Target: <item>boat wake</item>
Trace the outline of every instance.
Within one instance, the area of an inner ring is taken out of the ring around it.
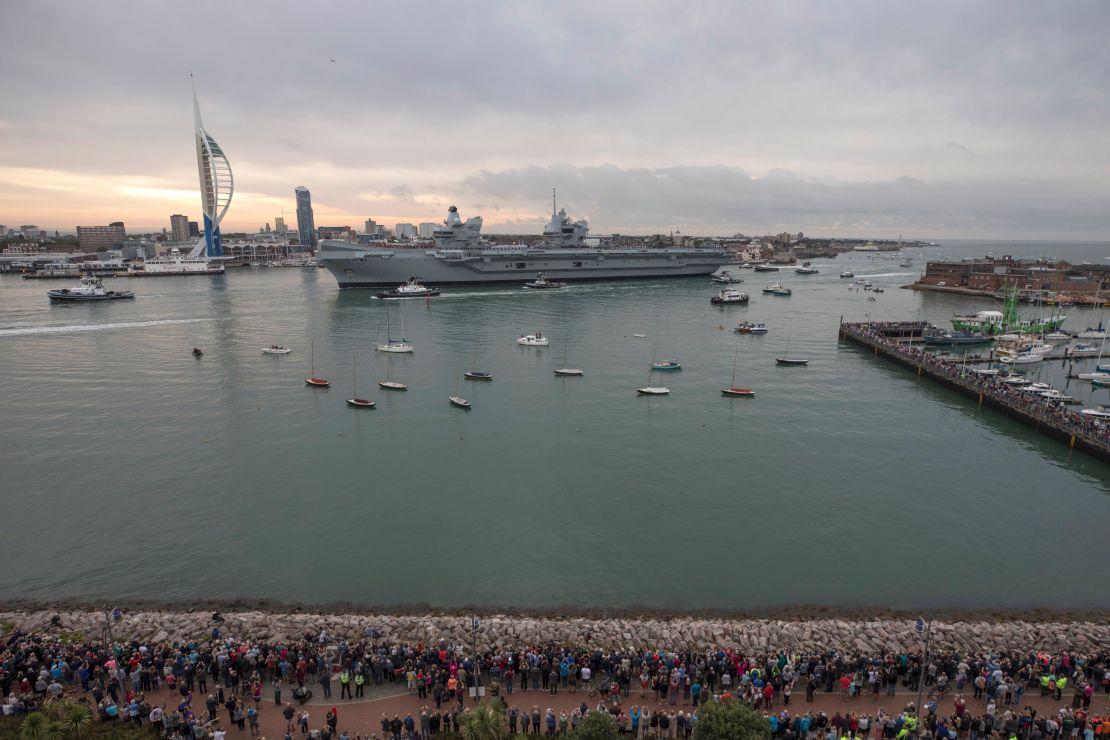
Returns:
[[[894,277],[903,277],[914,276],[919,273],[914,272],[893,272],[889,273],[879,273],[875,274],[869,273],[861,273],[856,277],[861,277],[869,279],[871,278]]]
[[[40,326],[0,329],[0,336],[18,336],[55,333],[67,333],[158,326],[164,325],[198,323],[205,319],[169,319],[134,322],[123,322],[100,324],[49,326]]]

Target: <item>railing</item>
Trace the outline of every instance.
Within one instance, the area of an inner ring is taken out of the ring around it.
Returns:
[[[882,332],[885,327],[898,325],[898,322],[873,322],[860,324],[841,323],[839,329],[840,338],[872,350],[877,355],[881,355],[966,396],[976,399],[980,405],[985,404],[1044,433],[1066,442],[1072,448],[1078,449],[1110,462],[1110,424],[1060,407],[1047,400],[1034,400],[1026,394],[991,377],[974,373],[963,364],[936,357],[918,348],[905,346],[884,336]]]

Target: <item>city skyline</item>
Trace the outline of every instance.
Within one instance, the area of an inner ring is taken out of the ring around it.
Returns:
[[[266,13],[208,3],[154,13],[136,1],[74,7],[17,0],[5,12],[18,33],[0,43],[10,101],[0,112],[0,222],[72,232],[76,225],[126,222],[133,231],[161,230],[172,213],[198,218],[194,154],[188,144],[190,72],[201,86],[206,121],[235,161],[236,193],[224,230],[251,232],[281,213],[294,214],[293,186],[311,189],[317,224],[440,222],[449,204],[485,219],[489,233],[538,233],[548,217],[552,186],[572,217],[587,219],[596,233],[769,233],[801,231],[830,236],[869,236],[1100,239],[1110,231],[1110,134],[1105,129],[1110,64],[1100,48],[1110,25],[1110,10],[1098,2],[939,4],[917,7],[862,2],[846,6],[706,5],[694,12],[665,4],[564,5],[555,13],[539,8],[479,4],[458,15],[450,5],[369,9],[349,3],[322,3],[287,56],[243,54],[292,37],[304,20],[297,5],[277,6]],[[30,48],[41,36],[52,39],[52,55],[45,59]],[[219,8],[220,24],[205,23]],[[204,32],[206,47],[190,40]]]

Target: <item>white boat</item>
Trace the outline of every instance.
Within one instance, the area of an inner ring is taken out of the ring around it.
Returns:
[[[1002,377],[999,378],[1000,382],[1012,387],[1020,387],[1028,385],[1032,382],[1022,376],[1010,375],[1012,376]]]
[[[915,265],[911,259],[905,259],[899,263],[899,266],[905,268],[911,268]]]
[[[305,384],[311,387],[324,388],[330,387],[330,381],[324,378],[316,377],[314,361],[314,339],[310,346],[311,367],[310,376],[305,379]],[[194,348],[195,355],[200,351]]]
[[[1069,357],[1080,357],[1099,356],[1102,351],[1102,347],[1089,344],[1080,343],[1068,348],[1067,353]]]
[[[522,335],[516,340],[517,344],[524,346],[539,347],[545,347],[549,345],[550,340],[537,331],[534,334]]]
[[[1044,355],[1033,352],[1022,352],[1012,353],[1000,352],[998,356],[1000,362],[1004,364],[1030,364],[1043,361]]]
[[[1067,404],[1078,403],[1076,399],[1071,396],[1067,395],[1056,389],[1049,389],[1036,393],[1037,396],[1050,402]]]
[[[1090,372],[1088,373],[1079,373],[1076,377],[1081,380],[1085,380],[1089,381],[1096,380],[1103,382],[1110,381],[1110,373],[1100,372]]]
[[[818,274],[819,270],[811,266],[810,262],[804,262],[803,265],[795,268],[794,271],[796,274],[805,275]]]
[[[738,354],[738,349],[734,351],[734,358],[732,370],[732,378],[729,387],[721,390],[722,395],[729,397],[754,397],[755,393],[751,388],[741,388],[735,386],[736,365]]]
[[[49,299],[53,301],[69,301],[73,302],[113,300],[118,299],[133,299],[135,294],[131,291],[123,291],[107,290],[103,287],[101,279],[90,274],[80,278],[80,286],[73,288],[66,288],[58,290],[51,290],[47,292]]]
[[[1069,333],[1062,331],[1057,331],[1044,334],[1043,338],[1047,340],[1069,340],[1073,337]]]
[[[471,402],[463,398],[454,395],[449,397],[449,401],[451,405],[461,408],[469,410],[471,407]]]
[[[978,375],[988,377],[997,377],[1000,373],[999,369],[991,368],[976,368],[972,367],[968,368],[968,372]]]
[[[1089,417],[1099,419],[1110,419],[1110,410],[1106,410],[1102,408],[1096,409],[1083,409],[1079,411],[1080,414]]]
[[[553,289],[566,288],[567,282],[552,281],[546,279],[544,273],[540,272],[534,281],[526,282],[523,287],[527,289]]]
[[[417,277],[410,277],[410,279],[393,290],[377,294],[377,297],[381,299],[390,299],[394,300],[433,297],[440,295],[440,290],[433,288],[429,288],[419,283]]]
[[[569,337],[565,338],[564,346],[563,367],[555,369],[553,373],[557,376],[566,377],[577,377],[585,375],[582,369],[566,367],[567,352]]]
[[[389,380],[391,368],[391,355],[387,355],[387,361],[386,378],[378,382],[379,387],[386,390],[399,391],[406,391],[408,386],[404,383]]]
[[[854,273],[849,270],[845,270],[840,273],[839,278],[854,278]]]
[[[217,275],[224,274],[225,268],[222,263],[214,263],[205,256],[197,254],[182,255],[181,250],[173,246],[166,257],[158,257],[146,259],[141,265],[134,265],[130,266],[127,273],[129,277],[177,276],[188,275]]]
[[[722,272],[712,275],[711,276],[711,281],[715,283],[722,284],[743,283],[742,279],[733,276],[727,271],[720,271]]]
[[[263,354],[282,355],[291,353],[292,349],[278,346],[276,345],[271,345],[270,347],[262,348],[261,351]]]
[[[778,283],[776,283],[766,287],[761,291],[765,294],[769,294],[787,296],[791,295],[791,290]]]
[[[357,354],[353,359],[352,388],[352,396],[346,400],[347,405],[354,408],[375,408],[375,402],[371,400],[359,397],[357,393]]]
[[[648,386],[646,387],[638,388],[636,392],[640,395],[666,395],[670,393],[669,387],[654,387]]]
[[[376,351],[391,353],[414,353],[414,345],[408,342],[404,337],[404,331],[403,312],[401,316],[401,338],[394,340],[391,334],[390,313],[387,307],[387,342],[383,344],[376,344]]]
[[[717,305],[726,304],[743,304],[749,301],[748,295],[732,288],[725,288],[710,299],[711,304]]]

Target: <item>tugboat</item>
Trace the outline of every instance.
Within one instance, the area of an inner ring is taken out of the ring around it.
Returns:
[[[710,299],[711,304],[715,305],[728,304],[746,304],[749,300],[749,296],[746,294],[731,288],[727,288],[720,291]]]
[[[377,294],[377,297],[381,299],[406,299],[432,297],[440,295],[441,291],[434,288],[429,288],[419,283],[417,277],[410,277],[408,281],[402,284],[393,290]]]
[[[546,279],[545,274],[541,272],[537,274],[535,281],[526,282],[523,287],[527,289],[555,289],[567,287],[567,282],[550,281]]]
[[[131,291],[121,291],[107,290],[103,288],[101,279],[91,275],[87,275],[81,278],[81,286],[74,288],[66,288],[58,290],[51,290],[47,292],[50,301],[66,301],[70,302],[85,301],[96,301],[126,299],[133,299],[135,294]]]
[[[725,284],[740,283],[744,281],[740,278],[734,277],[726,270],[725,270],[711,276],[711,281],[720,284]]]

